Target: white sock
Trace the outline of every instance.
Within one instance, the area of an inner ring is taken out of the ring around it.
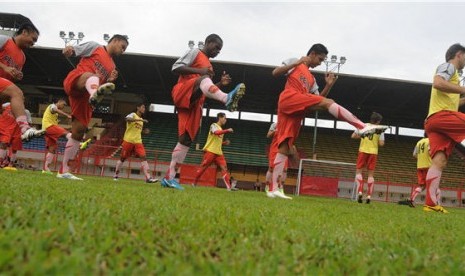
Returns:
[[[91,97],[97,90],[99,86],[99,78],[96,76],[91,76],[86,80],[85,87]]]
[[[115,167],[115,176],[118,176],[120,171],[120,169],[123,163],[123,162],[124,161],[118,160]]]
[[[329,106],[328,111],[331,114],[336,118],[347,122],[358,129],[363,129],[366,125],[362,122],[349,111],[336,103],[334,103]]]
[[[25,131],[30,128],[30,126],[27,120],[27,116],[25,115],[21,115],[16,118],[16,121],[21,129],[21,133],[24,134]]]
[[[189,148],[188,146],[182,145],[182,144],[178,142],[172,153],[172,158],[167,174],[167,178],[170,180],[174,179],[176,174],[176,165],[178,164],[182,164],[184,161],[188,152]]]
[[[269,191],[271,192],[275,191],[278,187],[280,181],[281,181],[283,170],[285,166],[288,156],[284,154],[280,153],[277,153],[276,158],[275,156],[273,175],[272,180],[270,183],[270,187]]]
[[[149,170],[149,166],[147,161],[142,161],[141,164],[141,168],[146,178],[146,180],[150,179],[151,177]]]
[[[44,163],[44,169],[45,171],[49,171],[50,170],[48,166],[50,165],[53,160],[55,156],[56,155],[50,152],[47,152]]]
[[[201,82],[200,84],[200,88],[203,93],[206,97],[214,99],[223,103],[227,103],[227,94],[222,91],[214,84],[210,78],[204,78]]]

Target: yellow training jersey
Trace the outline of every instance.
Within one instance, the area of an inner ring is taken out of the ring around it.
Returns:
[[[414,155],[416,155],[417,159],[417,168],[420,169],[424,168],[428,168],[430,167],[432,162],[429,150],[430,150],[429,142],[429,138],[424,138],[420,140],[419,140],[416,145],[414,151]]]
[[[384,133],[380,134],[373,133],[361,138],[359,149],[360,152],[368,153],[369,154],[378,154],[379,142],[380,141],[384,141]]]
[[[432,87],[431,94],[429,109],[428,117],[437,112],[444,110],[454,111],[458,111],[460,96],[460,94],[454,93],[448,93],[444,92]],[[444,63],[437,67],[436,74],[440,76],[450,83],[458,85],[460,80],[459,77],[458,72],[455,67],[455,66],[449,63]]]
[[[143,121],[127,121],[126,126],[126,130],[123,139],[126,142],[135,144],[142,143],[141,133],[143,128]],[[143,119],[137,115],[137,114],[133,112],[126,116],[126,118],[137,119]]]
[[[208,136],[207,141],[203,149],[205,151],[211,152],[218,155],[223,155],[222,148],[223,138],[224,134],[219,135],[215,135],[214,132],[218,130],[222,130],[222,127],[216,123],[214,123],[210,126],[210,130]]]
[[[43,115],[42,122],[42,129],[45,130],[49,127],[54,125],[58,125],[58,113],[55,111],[58,109],[56,105],[54,104],[50,104],[46,109]]]

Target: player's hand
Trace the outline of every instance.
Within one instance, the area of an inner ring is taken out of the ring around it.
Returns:
[[[21,80],[23,77],[23,73],[19,70],[13,67],[6,67],[6,69],[4,71],[11,76],[15,80]]]
[[[229,128],[227,129],[229,133],[233,133],[234,132],[232,128]]]
[[[220,83],[222,86],[228,86],[231,82],[232,80],[229,74],[226,73],[226,71],[223,71],[221,78]]]
[[[62,52],[65,57],[70,57],[74,54],[74,50],[73,46],[66,46],[63,50]]]
[[[141,120],[145,123],[146,123],[150,122],[146,119]]]
[[[112,70],[114,71],[111,71],[110,75],[107,80],[110,82],[111,82],[115,81],[118,77],[118,71],[116,70]]]
[[[338,77],[333,73],[326,73],[325,77],[326,85],[333,86],[336,81]]]
[[[70,115],[65,116],[69,119],[72,119],[72,116]]]
[[[230,145],[231,143],[232,142],[228,139],[225,139],[223,142],[224,145]]]

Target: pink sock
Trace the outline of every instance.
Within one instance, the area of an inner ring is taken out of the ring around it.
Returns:
[[[123,163],[121,160],[118,160],[115,167],[115,176],[118,176],[120,171],[120,169]]]
[[[282,177],[283,170],[285,166],[288,156],[281,153],[277,153],[277,154],[274,161],[274,168],[273,172],[272,181],[270,182],[270,186],[269,191],[272,192],[277,189],[280,181],[281,181]]]
[[[438,205],[437,192],[439,188],[440,181],[441,179],[442,171],[439,169],[434,165],[432,165],[429,169],[427,174],[426,181],[426,199],[425,204],[429,206],[434,206]]]
[[[178,164],[182,164],[184,161],[189,149],[190,148],[184,145],[183,145],[178,142],[172,153],[172,159],[168,170],[167,175],[168,180],[171,180],[175,178],[176,172],[176,165]]]
[[[91,76],[86,80],[85,87],[91,97],[95,92],[96,92],[99,86],[99,78],[96,76]]]
[[[49,171],[50,170],[48,166],[50,165],[53,160],[55,156],[56,155],[50,152],[47,152],[44,163],[44,169],[45,171]]]
[[[266,173],[266,177],[265,179],[267,183],[270,183],[272,178],[272,171],[271,173],[269,169]]]
[[[419,186],[415,188],[412,193],[410,199],[411,201],[415,201],[416,198],[418,194],[422,192],[422,190],[421,186]]]
[[[230,181],[230,177],[228,172],[226,171],[225,173],[224,171],[222,177],[225,184],[227,188],[227,189],[231,189]]]
[[[68,164],[69,160],[73,160],[76,156],[79,150],[80,144],[80,142],[71,138],[66,142],[65,149],[61,169],[60,167],[60,172],[61,174],[66,173],[70,170]]]
[[[151,177],[149,170],[149,166],[147,161],[142,161],[141,164],[141,168],[146,178],[146,180],[150,179]]]
[[[212,80],[209,78],[205,78],[201,81],[200,86],[200,88],[203,93],[206,97],[214,99],[223,103],[227,103],[227,94],[220,90],[217,86],[213,84]]]
[[[5,158],[7,155],[7,150],[5,149],[1,149],[0,147],[0,158],[1,160],[5,159]]]
[[[361,129],[365,127],[365,124],[362,122],[350,112],[348,110],[341,106],[336,103],[334,103],[329,106],[328,111],[331,114],[336,118],[347,122],[352,125],[358,129]]]
[[[371,196],[373,191],[374,185],[374,178],[372,177],[368,177],[367,181],[368,189],[368,193],[367,191],[368,196]]]
[[[26,130],[30,128],[30,126],[27,120],[27,116],[25,115],[21,115],[16,118],[16,121],[21,129],[21,133],[23,134]]]
[[[357,183],[358,187],[358,193],[361,194],[363,193],[363,187],[364,185],[363,178],[362,174],[356,174],[355,182]]]

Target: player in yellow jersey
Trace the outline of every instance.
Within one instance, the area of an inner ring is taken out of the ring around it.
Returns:
[[[217,113],[217,122],[212,124],[211,124],[208,136],[207,141],[203,149],[205,153],[201,165],[201,167],[197,170],[193,186],[196,186],[198,181],[207,168],[214,162],[220,168],[222,173],[222,177],[226,186],[229,191],[233,190],[235,189],[231,189],[230,176],[228,172],[226,161],[224,157],[222,149],[222,145],[229,145],[231,141],[227,140],[223,140],[224,134],[229,133],[233,133],[233,129],[229,128],[224,130],[222,128],[226,123],[227,119],[225,113]]]
[[[399,204],[403,205],[407,205],[411,207],[415,207],[414,203],[417,196],[420,193],[425,189],[426,183],[426,179],[427,173],[432,162],[430,154],[430,148],[429,139],[426,137],[419,140],[416,145],[413,152],[413,157],[417,159],[417,182],[418,186],[413,190],[409,199],[405,201],[399,201]],[[440,191],[438,188],[437,193],[438,199]]]
[[[363,137],[360,136],[356,130],[351,137],[354,139],[361,139],[357,161],[356,167],[356,171],[355,182],[358,187],[358,196],[357,201],[362,204],[364,182],[363,181],[363,169],[366,168],[368,176],[367,180],[368,188],[366,202],[368,204],[370,203],[373,190],[374,186],[374,173],[377,161],[378,154],[378,150],[379,146],[384,146],[385,143],[384,134],[383,132],[379,133],[375,133],[369,134]],[[382,120],[382,115],[378,113],[373,112],[370,118],[370,125],[379,125]]]
[[[461,45],[457,43],[450,46],[446,53],[445,58],[446,62],[438,66],[434,77],[432,86],[428,116],[425,122],[425,131],[428,136],[430,144],[430,154],[432,158],[432,164],[429,169],[426,178],[426,199],[423,211],[448,212],[439,204],[437,196],[437,190],[440,184],[442,172],[446,166],[449,157],[454,147],[458,144],[459,147],[465,147],[465,114],[458,111],[459,106],[465,104],[465,99],[460,96],[465,94],[465,87],[461,86],[459,73],[465,66],[465,46]]]
[[[43,115],[42,122],[42,130],[45,131],[45,138],[47,151],[44,162],[42,173],[47,174],[52,174],[49,168],[50,164],[56,156],[57,144],[58,139],[63,136],[69,136],[69,131],[58,125],[59,121],[58,117],[61,115],[71,119],[71,115],[63,111],[63,109],[66,105],[66,99],[60,98],[53,103],[48,106],[45,111]]]
[[[123,138],[122,149],[120,158],[117,162],[115,170],[114,180],[118,180],[121,167],[125,160],[134,154],[141,160],[141,168],[145,176],[146,183],[154,183],[159,180],[151,177],[149,170],[149,166],[146,160],[146,154],[145,149],[143,145],[141,135],[143,128],[144,123],[148,123],[148,121],[142,117],[146,109],[144,103],[136,104],[136,112],[129,113],[126,117],[126,130]]]

